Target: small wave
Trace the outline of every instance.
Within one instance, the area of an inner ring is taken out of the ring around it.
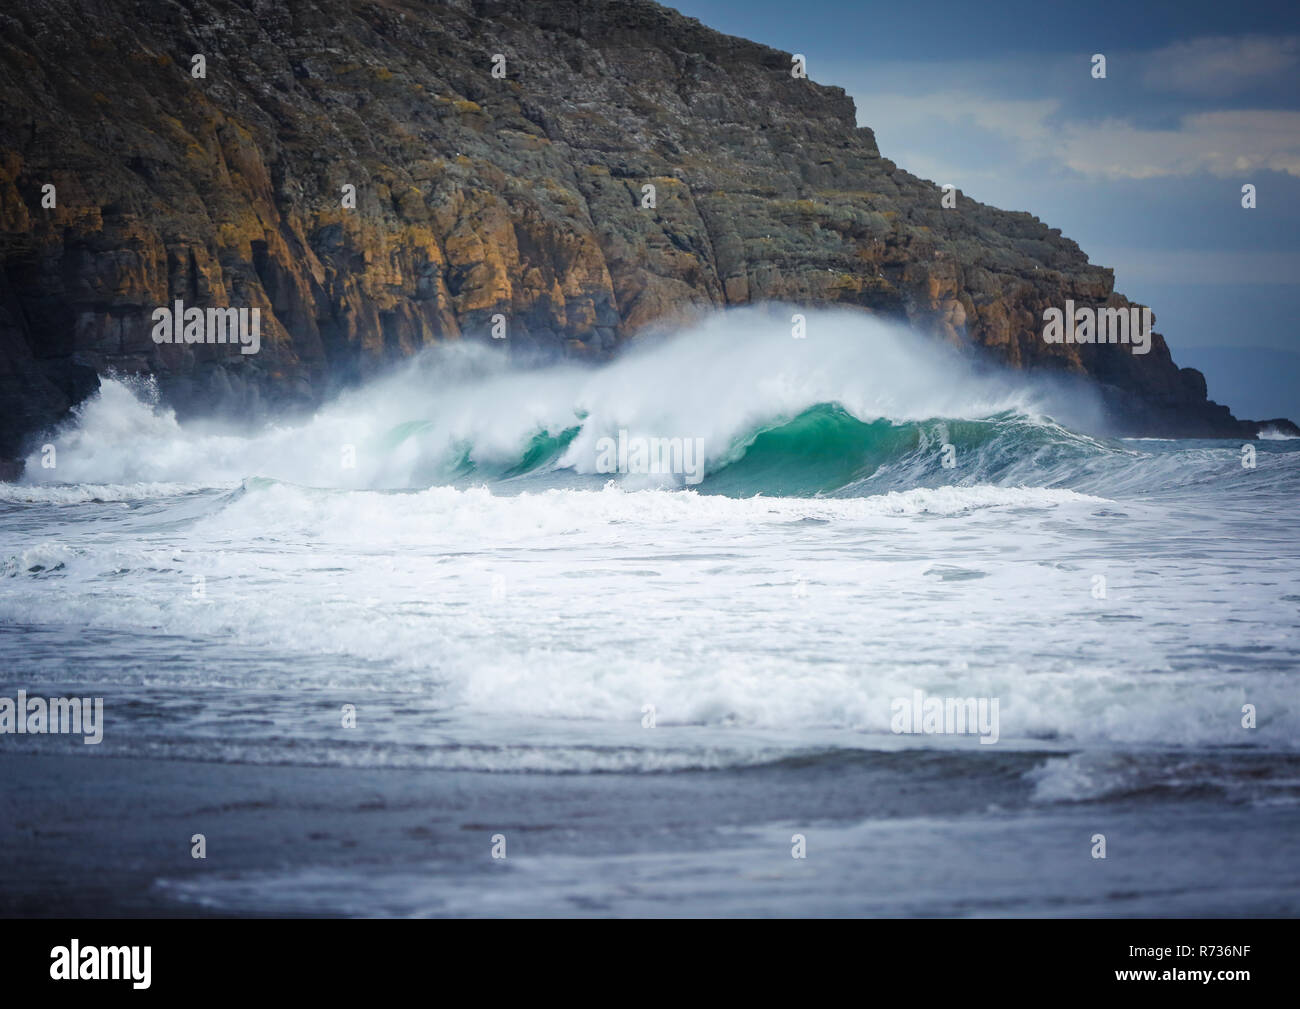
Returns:
[[[240,527],[259,530],[266,535],[308,534],[323,543],[338,542],[348,544],[410,542],[427,546],[473,542],[522,542],[579,532],[593,535],[601,529],[614,536],[622,525],[669,526],[678,529],[780,525],[798,521],[855,522],[889,516],[954,516],[985,509],[1010,508],[1048,509],[1060,506],[1106,504],[1108,500],[1066,489],[988,486],[919,488],[858,498],[737,498],[687,491],[625,490],[613,483],[599,490],[552,489],[507,495],[485,488],[437,487],[410,493],[329,491],[258,479],[247,483],[244,494],[227,498],[228,521]]]
[[[204,485],[191,483],[138,482],[130,484],[24,484],[0,483],[0,502],[20,504],[39,504],[72,505],[91,503],[110,503],[142,501],[182,496],[201,492],[210,488]]]
[[[1212,756],[1163,752],[1083,752],[1049,759],[1023,775],[1033,786],[1032,800],[1039,803],[1078,803],[1127,798],[1158,799],[1180,799],[1206,797],[1237,803],[1284,805],[1300,804],[1300,755],[1275,752],[1259,753],[1218,750]]]

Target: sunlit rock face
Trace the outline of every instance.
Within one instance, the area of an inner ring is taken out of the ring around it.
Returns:
[[[216,2],[158,5],[32,0],[0,14],[0,458],[15,457],[24,436],[57,418],[96,386],[95,372],[153,373],[181,413],[215,409],[255,416],[271,405],[310,404],[388,361],[440,341],[503,335],[515,355],[605,357],[640,331],[728,306],[764,301],[849,306],[909,321],[914,328],[1019,368],[1050,369],[1098,379],[1123,429],[1152,434],[1242,435],[1255,429],[1206,400],[1201,374],[1175,366],[1161,335],[1141,357],[1127,347],[1045,343],[1043,312],[1064,304],[1127,307],[1109,269],[1091,265],[1076,244],[1032,216],[983,206],[912,176],[881,156],[844,91],[794,75],[791,54],[720,34],[647,0]],[[233,345],[154,343],[152,313],[175,302],[260,309],[261,348],[252,355]]]

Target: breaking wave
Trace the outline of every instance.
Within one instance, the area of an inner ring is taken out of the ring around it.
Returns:
[[[197,487],[233,486],[255,476],[322,488],[407,490],[442,485],[504,484],[597,487],[613,478],[631,489],[686,486],[734,496],[874,493],[955,481],[1052,483],[1054,469],[1073,472],[1082,459],[1116,454],[1114,446],[1076,433],[1048,416],[1093,417],[1093,405],[1075,396],[1067,400],[1016,376],[979,372],[968,359],[893,325],[859,315],[823,313],[810,317],[807,339],[794,340],[778,316],[755,309],[722,314],[672,338],[650,339],[612,363],[594,368],[567,364],[527,369],[514,365],[499,348],[474,342],[432,349],[397,371],[338,397],[305,421],[241,428],[236,420],[178,422],[149,380],[109,378],[60,430],[48,436],[58,464],[47,469],[38,450],[27,460],[27,484],[84,485],[74,496],[86,500],[99,487],[184,491]],[[620,438],[699,446],[700,466],[694,477],[680,468],[602,463],[602,448]]]

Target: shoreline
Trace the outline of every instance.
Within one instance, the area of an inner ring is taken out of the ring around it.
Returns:
[[[793,767],[666,774],[508,774],[452,771],[204,763],[132,757],[95,758],[7,753],[0,836],[0,917],[594,916],[598,917],[917,916],[1268,916],[1300,913],[1300,868],[1267,839],[1296,835],[1300,822],[1297,806],[1243,808],[1230,802],[1128,802],[1060,804],[1021,810],[959,808],[960,783],[937,782],[874,816],[870,791],[851,771]],[[1112,851],[1104,863],[1088,858],[1089,832],[1105,829]],[[807,837],[808,859],[790,858],[792,830]],[[501,833],[510,844],[508,860],[491,858],[492,838]],[[190,837],[205,834],[208,859],[190,858]]]

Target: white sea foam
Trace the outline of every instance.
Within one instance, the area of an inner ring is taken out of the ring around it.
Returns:
[[[1000,747],[1253,747],[1290,752],[1300,746],[1300,706],[1294,699],[1300,566],[1283,520],[1293,505],[1297,454],[1284,445],[1263,446],[1257,471],[1242,470],[1234,446],[1104,445],[1036,415],[1042,404],[1035,389],[958,370],[943,352],[862,317],[815,316],[803,341],[765,315],[711,321],[686,339],[653,345],[602,370],[565,366],[519,373],[489,348],[455,347],[339,399],[302,424],[255,430],[177,422],[145,386],[112,379],[55,439],[58,467],[45,471],[33,456],[24,485],[0,485],[0,620],[59,640],[57,650],[16,652],[14,671],[30,678],[91,675],[108,687],[160,684],[201,697],[202,726],[181,719],[149,746],[225,747],[250,759],[315,759],[420,765],[430,722],[392,709],[392,733],[357,751],[330,750],[327,730],[290,702],[326,691],[423,697],[469,750],[440,752],[449,767],[491,769],[683,769],[696,760],[744,763],[770,751],[802,752],[847,733],[866,749],[900,745],[890,731],[891,701],[918,688],[934,696],[1000,698]],[[621,426],[665,436],[703,436],[716,462],[760,427],[833,402],[860,420],[941,420],[916,435],[930,449],[947,437],[951,419],[1009,413],[1010,440],[982,478],[980,443],[950,476],[912,455],[885,463],[884,494],[854,483],[845,497],[726,496],[585,478],[582,446]],[[547,481],[452,487],[433,478],[431,463],[470,448],[475,461],[509,464],[541,427],[582,426]],[[659,732],[660,749],[606,739],[594,750],[579,725]],[[288,699],[237,733],[251,690],[280,691]],[[557,737],[528,750],[511,750],[519,724],[554,728]],[[1244,704],[1259,709],[1258,728],[1241,727]],[[341,468],[342,446],[357,447],[357,469]],[[1068,792],[1065,780],[1039,786],[1044,797]],[[640,728],[646,704],[656,709],[657,729]],[[962,740],[924,739],[923,746],[961,746]],[[737,730],[763,737],[736,747]]]
[[[894,324],[859,314],[824,312],[810,315],[807,339],[792,340],[787,317],[751,309],[721,314],[674,338],[647,342],[604,367],[515,368],[497,347],[460,343],[433,349],[393,374],[340,396],[303,422],[245,430],[236,419],[179,424],[148,382],[111,378],[50,441],[57,451],[57,467],[45,470],[38,450],[27,461],[27,483],[132,485],[143,483],[221,486],[253,475],[313,486],[347,488],[405,488],[427,486],[466,452],[478,466],[506,466],[518,460],[534,434],[580,428],[556,465],[579,474],[596,474],[599,440],[625,430],[634,436],[702,439],[708,469],[732,460],[755,431],[820,404],[835,403],[860,420],[922,421],[931,418],[982,418],[1005,412],[1042,413],[1047,397],[1026,380],[975,374],[967,360]],[[345,449],[355,454],[355,467],[345,466]],[[1091,409],[1075,398],[1069,409]]]
[[[0,502],[67,505],[143,501],[180,496],[205,490],[210,485],[170,483],[139,483],[129,484],[28,484],[0,483]],[[233,489],[237,484],[228,484]]]
[[[1095,517],[1113,503],[1062,489],[947,486],[857,499],[739,499],[671,491],[557,490],[501,497],[485,489],[437,488],[416,493],[343,492],[258,482],[239,495],[206,498],[208,510],[160,529],[157,514],[134,517],[106,544],[91,525],[39,540],[0,560],[0,619],[162,636],[276,658],[277,668],[299,655],[303,670],[274,684],[291,696],[321,687],[421,691],[479,727],[484,744],[506,744],[493,719],[615,724],[637,734],[644,704],[655,704],[660,731],[695,725],[724,733],[706,743],[726,749],[726,733],[742,728],[795,733],[796,745],[816,745],[827,730],[861,734],[872,747],[888,736],[892,700],[919,688],[938,696],[1000,697],[1002,739],[1101,745],[1293,746],[1300,737],[1300,708],[1284,664],[1297,645],[1283,593],[1242,590],[1230,601],[1202,591],[1203,563],[1144,550],[1143,574],[1092,553],[1092,528],[1147,544],[1166,520],[1161,510],[1128,502],[1122,520]],[[238,703],[226,665],[206,660],[185,672],[185,685],[214,691],[210,704]],[[1188,664],[1186,656],[1230,649],[1248,670],[1271,651],[1277,667],[1255,670],[1248,690],[1223,678],[1233,667],[1226,658]],[[1240,728],[1240,707],[1248,701],[1269,715],[1250,736]],[[572,753],[539,751],[528,759],[559,769],[572,767]],[[1110,575],[1107,600],[1089,595],[1094,571]],[[1276,564],[1274,578],[1297,580]]]

